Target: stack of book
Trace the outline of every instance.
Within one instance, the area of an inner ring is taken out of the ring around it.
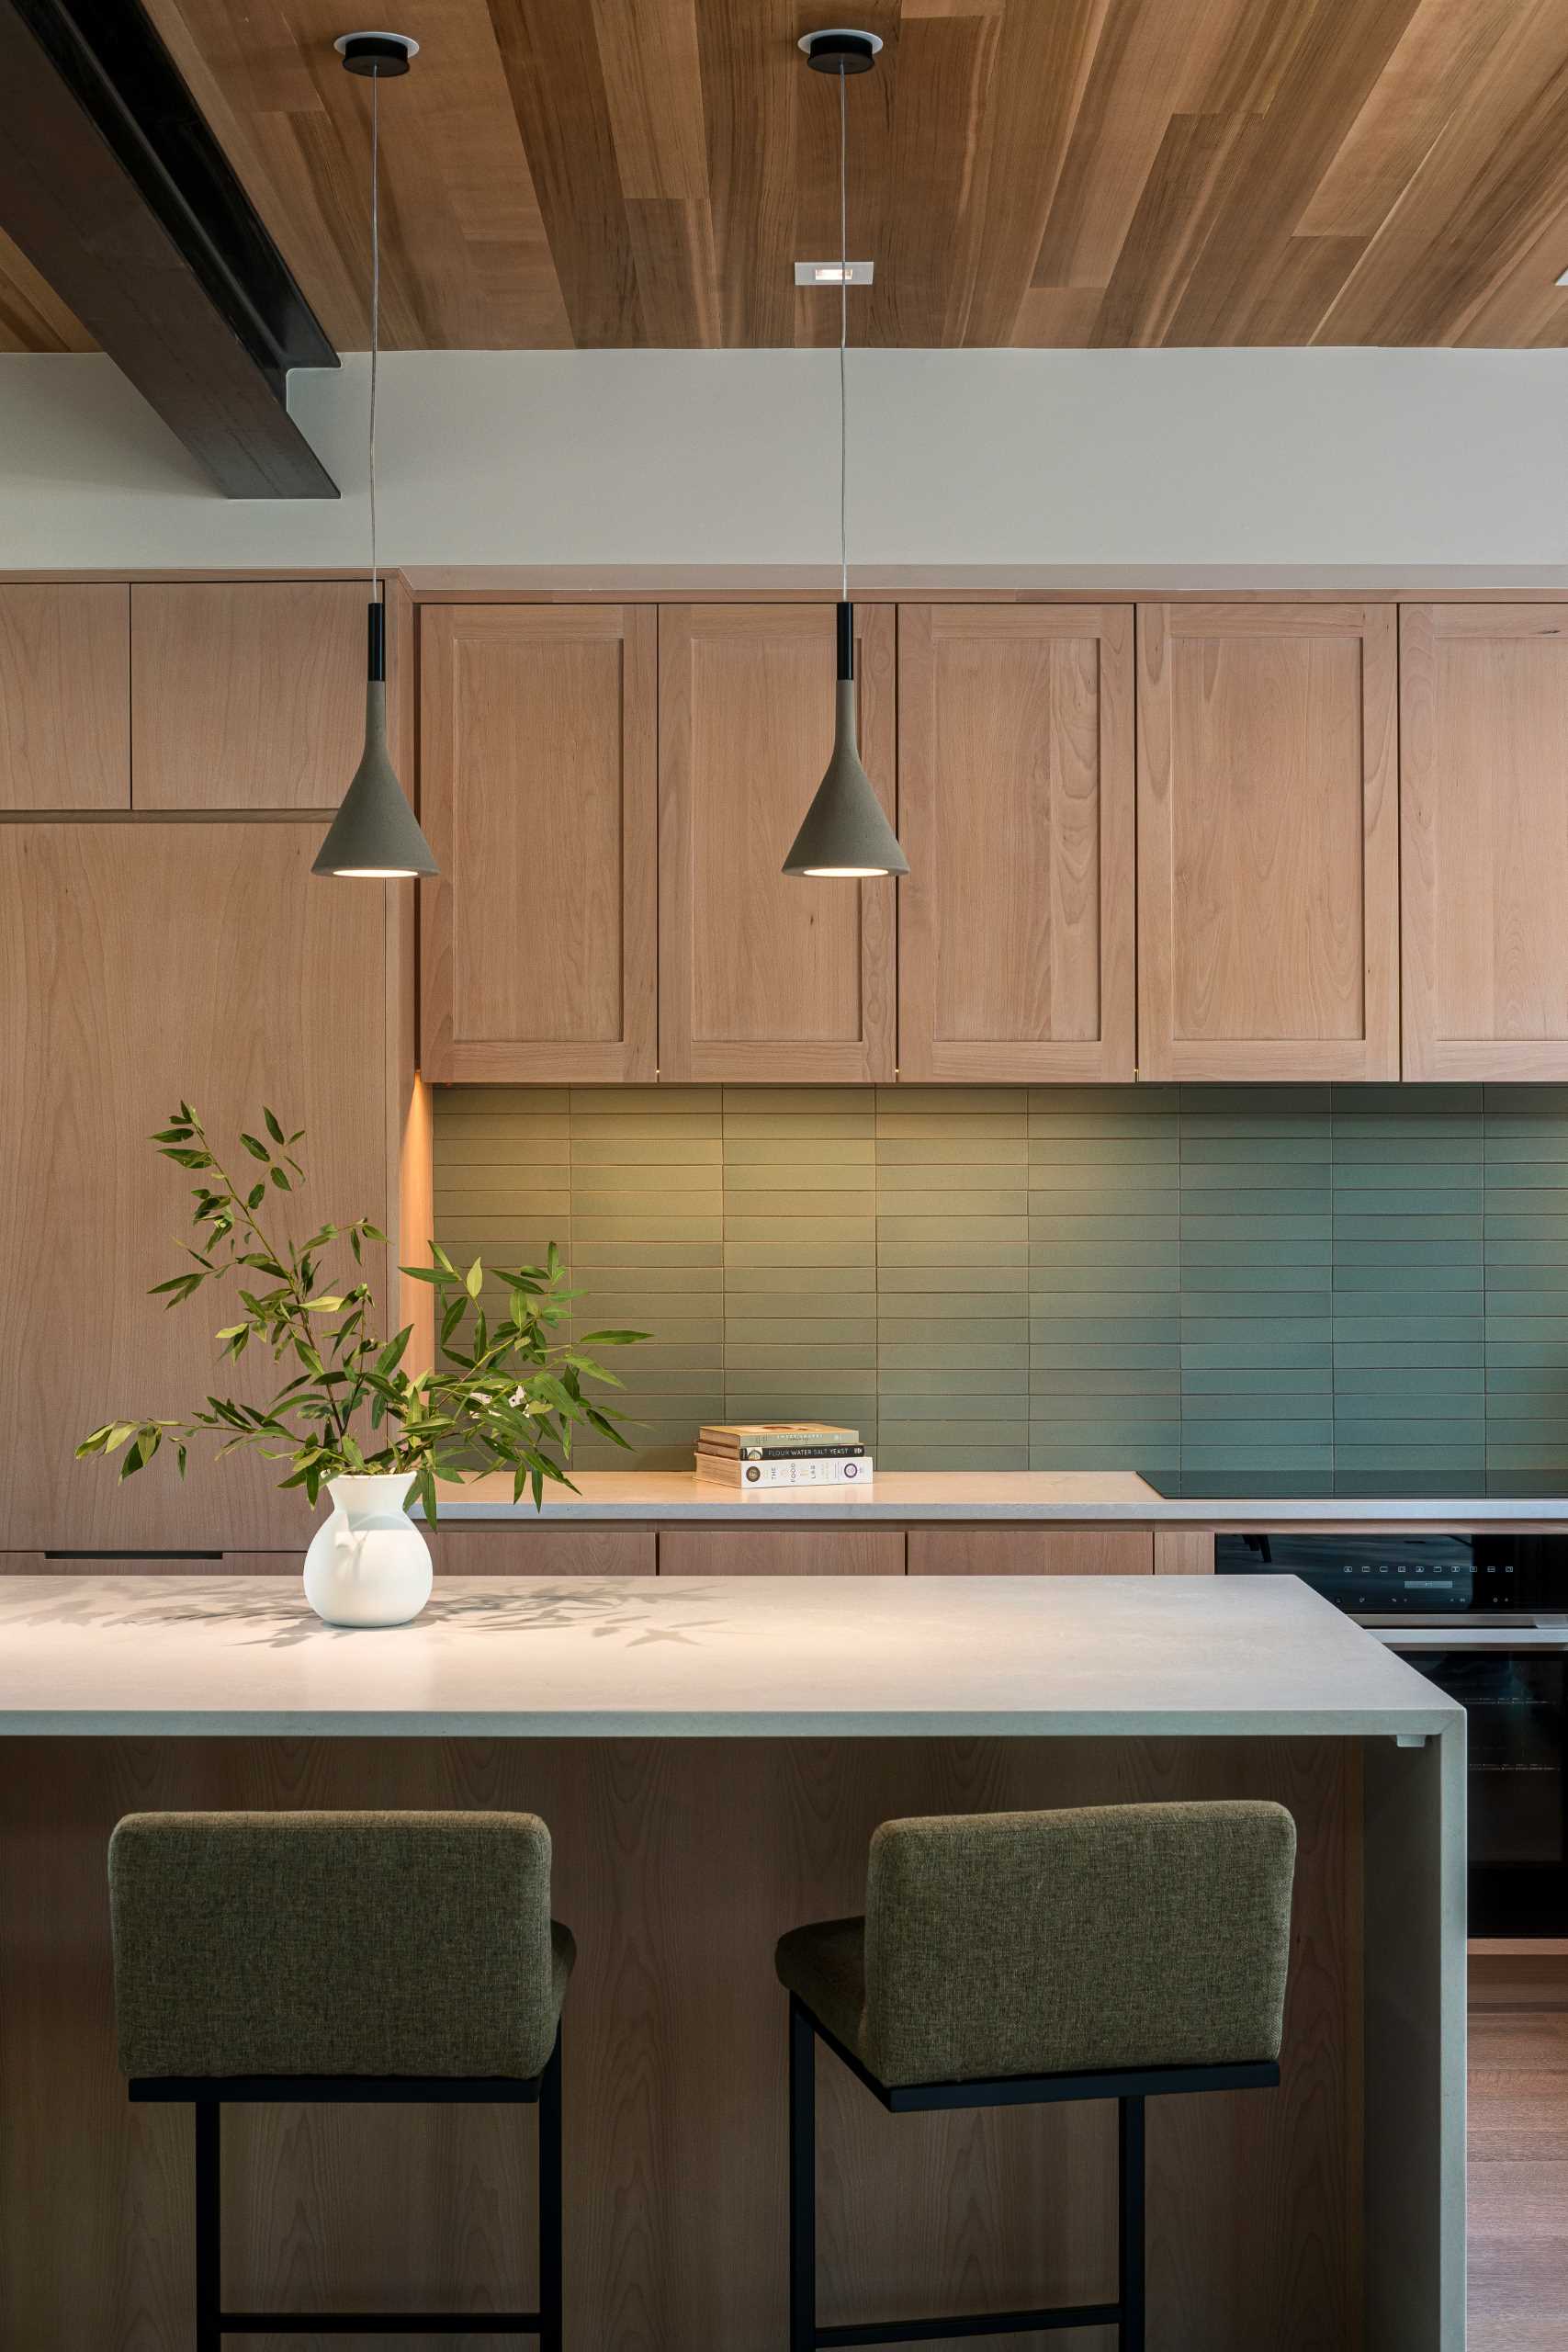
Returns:
[[[810,1421],[704,1425],[700,1431],[694,1466],[698,1478],[747,1490],[807,1486],[870,1484],[874,1465],[854,1428]]]

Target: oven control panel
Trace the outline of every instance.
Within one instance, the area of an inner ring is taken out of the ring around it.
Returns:
[[[1408,1614],[1428,1620],[1507,1618],[1532,1612],[1568,1612],[1568,1535],[1434,1534],[1339,1535],[1262,1531],[1216,1536],[1216,1574],[1295,1575],[1347,1613],[1385,1619]]]

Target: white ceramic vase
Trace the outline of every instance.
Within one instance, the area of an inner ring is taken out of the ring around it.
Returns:
[[[412,1482],[406,1475],[344,1476],[328,1482],[334,1509],[312,1538],[304,1565],[304,1589],[310,1607],[327,1623],[347,1627],[384,1627],[404,1623],[417,1615],[431,1596],[434,1566],[424,1536],[403,1509]]]

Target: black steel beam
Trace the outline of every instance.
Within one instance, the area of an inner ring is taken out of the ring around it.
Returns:
[[[140,0],[0,0],[0,223],[164,421],[231,497],[336,497],[337,488],[286,409],[289,368],[336,367],[337,356],[212,134]]]

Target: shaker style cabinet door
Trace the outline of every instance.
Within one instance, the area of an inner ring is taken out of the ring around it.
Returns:
[[[1248,605],[1146,605],[1138,607],[1138,1022],[1140,1074],[1146,1079],[1323,1080],[1393,1080],[1399,1072],[1395,625],[1392,605],[1258,604]]]
[[[1568,1080],[1568,607],[1455,605],[1405,606],[1401,618],[1404,1076],[1417,1080]]]
[[[835,616],[833,605],[662,606],[660,616],[660,1078],[773,1083],[890,1080],[894,1075],[895,883],[890,877],[862,881],[785,877],[780,868],[826,769],[834,730]],[[856,607],[860,756],[889,815],[894,815],[894,608]]]
[[[118,582],[10,583],[0,587],[0,809],[50,811],[126,809],[130,806],[129,648],[130,590]]]
[[[115,1414],[183,1417],[215,1389],[262,1402],[286,1377],[264,1350],[221,1364],[212,1333],[236,1317],[232,1276],[169,1311],[149,1287],[185,1268],[194,1178],[157,1153],[147,1139],[183,1097],[196,1105],[231,1173],[241,1127],[254,1132],[264,1102],[304,1138],[296,1148],[309,1182],[291,1195],[269,1190],[258,1215],[273,1241],[366,1215],[390,1231],[386,889],[311,877],[321,827],[310,822],[0,824],[0,1299],[7,1344],[0,1354],[0,1547],[116,1552],[284,1549],[298,1562],[317,1516],[299,1495],[276,1491],[284,1465],[245,1452],[214,1463],[215,1440],[197,1440],[184,1487],[168,1453],[120,1486],[118,1461],[73,1460],[77,1440]],[[373,1248],[365,1264],[384,1295],[387,1251]]]
[[[423,1074],[434,1080],[609,1082],[654,1079],[656,1032],[656,616],[649,606],[458,605],[421,608],[420,814],[441,874],[420,887]]]
[[[912,870],[900,886],[898,1066],[902,1080],[973,1081],[1130,1080],[1134,1069],[1134,866],[1133,615],[1129,607],[902,605],[898,613],[900,838]]]
[[[364,745],[367,583],[362,580],[138,583],[130,589],[133,805],[140,810],[335,809],[358,763]]]

